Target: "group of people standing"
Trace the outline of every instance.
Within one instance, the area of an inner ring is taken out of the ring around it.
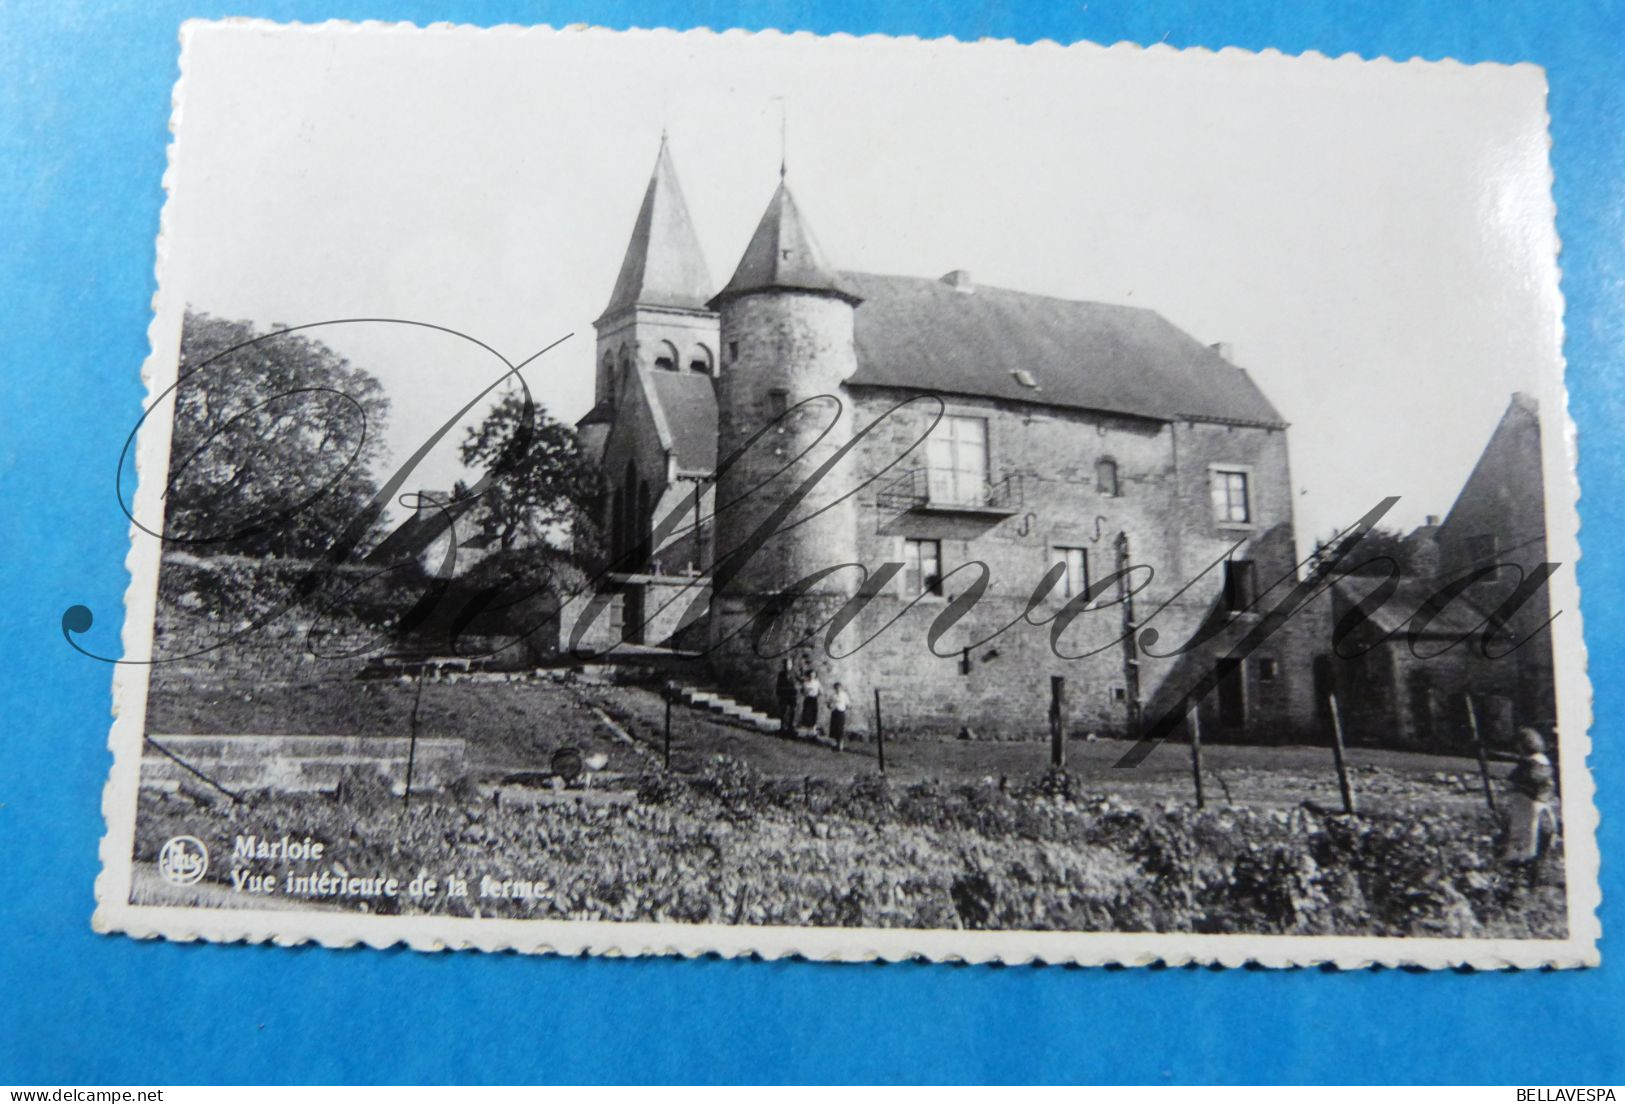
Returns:
[[[776,698],[779,711],[781,734],[788,735],[808,734],[815,738],[821,733],[820,719],[824,696],[822,684],[814,667],[807,663],[798,672],[792,660],[786,658],[778,674],[776,685]],[[838,748],[844,746],[847,714],[850,707],[850,697],[841,683],[835,681],[828,696],[829,735]]]

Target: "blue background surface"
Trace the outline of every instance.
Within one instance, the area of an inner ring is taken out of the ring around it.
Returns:
[[[94,936],[89,929],[107,754],[110,669],[71,653],[56,628],[65,607],[83,602],[99,614],[93,640],[114,641],[125,587],[126,523],[113,494],[117,449],[138,415],[178,25],[187,16],[248,14],[274,18],[706,26],[1143,43],[1539,63],[1549,71],[1572,413],[1580,431],[1584,562],[1579,566],[1598,717],[1593,732],[1604,856],[1624,854],[1618,796],[1625,768],[1612,741],[1623,703],[1617,679],[1625,612],[1619,568],[1625,403],[1619,370],[1625,350],[1625,83],[1620,68],[1623,13],[1616,4],[1390,3],[1213,5],[1206,3],[650,3],[168,2],[9,2],[0,21],[0,581],[0,1082],[776,1080],[1407,1081],[1538,1083],[1625,1081],[1619,1009],[1625,1006],[1625,967],[1606,937],[1602,969],[1558,974],[1070,969],[692,961],[529,959],[516,956],[168,945]],[[1624,890],[1617,861],[1603,865],[1604,933],[1621,931]]]

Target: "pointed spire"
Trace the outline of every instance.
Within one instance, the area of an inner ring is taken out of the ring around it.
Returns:
[[[609,304],[604,310],[604,317],[634,305],[658,306],[703,309],[713,286],[672,161],[666,135],[663,129],[658,155]]]
[[[862,300],[843,286],[836,271],[828,264],[800,213],[786,181],[782,179],[727,286],[710,302],[713,307],[728,299],[756,291],[773,290],[791,290],[825,294],[844,299],[854,304]]]

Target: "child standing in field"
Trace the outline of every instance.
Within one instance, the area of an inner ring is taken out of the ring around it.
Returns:
[[[844,750],[844,734],[847,714],[850,704],[849,695],[841,683],[835,682],[833,688],[830,703],[830,735],[838,750]]]
[[[1504,861],[1532,868],[1544,853],[1557,829],[1556,813],[1553,805],[1555,776],[1541,734],[1533,728],[1522,728],[1519,733],[1520,759],[1509,777],[1510,791],[1508,798],[1507,831],[1502,857]]]

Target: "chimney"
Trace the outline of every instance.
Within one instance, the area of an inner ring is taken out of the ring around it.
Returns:
[[[962,269],[956,269],[941,277],[941,282],[963,293],[971,293],[975,292],[975,286],[970,272]]]
[[[1234,348],[1231,342],[1217,342],[1210,346],[1220,357],[1228,363],[1234,364]]]
[[[1430,527],[1437,527],[1440,523],[1440,519],[1439,515],[1431,514],[1425,515],[1425,526]]]

